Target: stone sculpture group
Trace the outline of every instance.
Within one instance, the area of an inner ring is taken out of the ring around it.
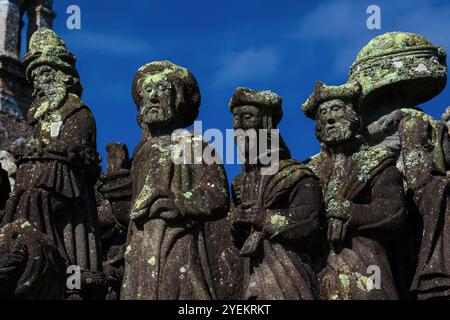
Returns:
[[[378,299],[450,299],[450,226],[449,195],[450,142],[447,124],[432,118],[416,106],[437,96],[445,87],[447,74],[445,51],[418,34],[399,32],[386,33],[373,39],[360,52],[344,85],[332,86],[319,82],[301,108],[305,115],[316,122],[316,136],[321,146],[320,153],[303,162],[293,159],[277,128],[282,118],[282,98],[274,92],[237,88],[229,103],[234,129],[244,132],[269,130],[273,135],[257,136],[256,144],[270,146],[250,162],[251,147],[244,148],[242,173],[234,178],[230,192],[223,164],[193,161],[195,144],[215,152],[202,137],[188,131],[174,139],[174,134],[191,125],[199,113],[201,95],[195,76],[188,70],[167,61],[156,61],[143,65],[137,72],[132,85],[132,95],[138,111],[137,121],[142,131],[141,139],[130,159],[126,145],[114,143],[107,146],[107,168],[102,175],[96,145],[96,124],[91,112],[81,99],[82,89],[74,55],[68,50],[62,39],[48,28],[34,32],[24,62],[28,81],[35,90],[27,118],[33,134],[16,154],[17,170],[15,185],[11,191],[7,173],[0,173],[1,226],[0,235],[0,297],[4,299],[145,299],[149,300],[204,299],[321,299],[325,300]],[[261,173],[267,164],[261,159],[274,151],[278,154],[277,171],[269,175]],[[80,285],[76,288],[68,286],[70,265],[78,267]],[[173,161],[174,153],[185,161]]]

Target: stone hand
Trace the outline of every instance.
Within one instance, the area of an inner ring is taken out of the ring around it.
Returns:
[[[334,218],[330,218],[328,221],[328,232],[327,236],[330,243],[336,245],[336,244],[340,244],[345,241],[347,230],[348,220],[338,219]]]
[[[249,223],[261,229],[264,223],[265,214],[263,214],[259,208],[250,208],[252,209],[248,209],[245,214]]]
[[[257,253],[258,249],[260,246],[264,237],[264,233],[255,231],[256,232],[252,232],[245,242],[240,252],[240,255],[244,257],[248,257],[253,256]]]
[[[25,247],[21,247],[14,251],[15,252],[10,252],[5,254],[0,257],[0,279],[9,278],[8,275],[12,273],[17,272],[24,266],[28,259],[28,255],[27,251]]]
[[[176,206],[173,200],[165,198],[161,198],[163,199],[159,199],[154,202],[150,209],[150,216],[154,217],[158,216],[165,220],[170,221],[175,220],[180,217],[180,212]]]
[[[130,219],[137,223],[142,223],[148,220],[149,218],[149,216],[148,211],[149,211],[148,207],[146,207],[140,210],[131,212],[130,217]]]

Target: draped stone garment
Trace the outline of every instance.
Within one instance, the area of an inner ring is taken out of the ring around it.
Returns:
[[[247,241],[259,233],[262,237],[256,251],[250,257],[246,257],[244,263],[244,280],[242,296],[245,299],[286,299],[291,300],[316,298],[318,294],[316,276],[309,262],[308,249],[314,246],[315,241],[321,230],[319,218],[321,207],[321,195],[319,182],[308,168],[292,159],[280,160],[280,170],[274,175],[263,176],[254,168],[247,170],[233,180],[233,203],[231,214],[232,229],[238,248],[242,248]],[[254,207],[257,223],[254,217],[248,217],[248,210]]]
[[[399,126],[399,133],[401,145],[401,152],[399,161],[403,170],[406,183],[406,188],[411,197],[411,201],[420,215],[423,229],[419,234],[419,240],[418,261],[414,278],[411,289],[418,299],[450,298],[450,211],[449,207],[450,195],[449,179],[447,172],[450,158],[448,154],[449,137],[446,126],[420,111],[404,109],[405,116]]]
[[[54,121],[54,111],[38,122],[30,115],[30,123],[33,127],[33,134],[28,144],[28,150],[19,161],[14,190],[6,206],[6,214],[2,223],[3,225],[20,218],[27,219],[35,225],[37,229],[47,235],[49,239],[59,250],[67,264],[80,266],[84,270],[101,271],[101,256],[97,213],[93,187],[98,173],[98,160],[96,152],[96,129],[94,120],[90,111],[77,96],[70,94],[67,101],[57,112],[61,123],[53,125],[53,130],[49,128]]]
[[[49,241],[47,236],[37,230],[29,221],[22,219],[18,219],[0,229],[0,298],[8,300],[14,299],[21,300],[54,300],[63,298],[65,289],[66,269],[66,265],[60,254],[58,249]]]
[[[204,238],[204,222],[223,218],[228,211],[229,205],[228,186],[223,166],[216,164],[175,164],[171,158],[171,153],[179,144],[172,142],[170,136],[142,139],[134,153],[131,173],[132,179],[132,213],[145,208],[149,209],[156,200],[163,198],[172,199],[184,217],[176,222],[169,222],[157,216],[136,217],[131,214],[127,244],[125,252],[125,270],[121,292],[121,299],[163,300],[188,299],[210,299],[215,297]]]
[[[344,199],[350,202],[351,217],[348,222],[347,236],[344,243],[336,248],[330,248],[327,265],[321,273],[321,295],[323,299],[398,299],[398,295],[388,256],[387,247],[389,243],[402,236],[405,228],[406,218],[406,209],[401,176],[395,165],[395,156],[386,150],[379,148],[359,149],[350,156],[337,157],[333,159],[324,151],[314,157],[308,164],[321,179],[325,200],[327,204],[336,199]],[[378,279],[370,278],[375,272]]]

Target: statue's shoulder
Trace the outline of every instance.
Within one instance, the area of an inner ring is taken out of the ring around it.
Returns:
[[[384,147],[380,146],[376,146],[370,147],[366,146],[362,146],[359,150],[352,155],[352,160],[353,160],[355,169],[357,173],[357,180],[361,182],[367,182],[369,181],[380,172],[387,167],[391,166],[395,166],[396,160],[396,154]]]
[[[68,99],[61,108],[60,111],[63,121],[64,121],[74,116],[80,117],[85,121],[93,121],[93,116],[92,112],[88,106],[84,104],[84,103],[80,97],[74,94],[69,94]]]
[[[330,157],[325,152],[321,151],[321,152],[317,154],[310,157],[303,161],[303,164],[316,175],[320,178],[327,172],[329,171],[329,167]]]
[[[402,118],[401,122],[400,129],[405,128],[409,128],[417,126],[421,126],[421,124],[429,124],[435,130],[440,130],[446,126],[443,122],[436,119],[435,118],[419,109],[409,108],[403,108],[399,110],[402,112]]]
[[[282,159],[284,160],[280,160],[278,174],[282,176],[287,176],[293,173],[312,176],[314,173],[312,169],[305,164],[295,159]]]

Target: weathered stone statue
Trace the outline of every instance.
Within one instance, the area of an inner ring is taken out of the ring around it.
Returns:
[[[413,296],[421,299],[450,297],[450,230],[448,201],[449,195],[447,172],[450,166],[450,144],[447,127],[426,114],[415,106],[429,100],[439,94],[445,86],[447,77],[446,56],[444,48],[435,46],[421,35],[399,32],[384,34],[371,40],[360,52],[351,69],[350,80],[359,82],[363,88],[360,100],[361,112],[365,130],[364,134],[370,145],[386,147],[396,155],[397,166],[402,174],[407,198],[410,224],[409,243],[403,243],[404,250],[410,246],[412,259],[401,258],[398,272],[415,274],[411,289]]]
[[[125,270],[120,299],[210,299],[215,297],[207,258],[203,228],[205,221],[223,218],[229,210],[228,186],[223,166],[218,164],[205,164],[190,146],[186,149],[181,146],[190,141],[202,144],[201,138],[190,133],[182,138],[172,139],[173,131],[191,125],[197,117],[200,104],[200,92],[195,77],[186,69],[167,61],[148,63],[138,70],[133,83],[133,98],[138,107],[138,122],[142,129],[142,136],[139,144],[134,152],[131,172],[132,184],[132,204],[127,245],[125,252]],[[174,154],[181,154],[182,162],[175,161]],[[188,153],[195,155],[196,161],[185,161],[191,159]]]
[[[99,156],[96,151],[96,126],[91,112],[80,98],[82,90],[75,64],[76,58],[69,52],[64,43],[54,32],[48,29],[42,29],[33,33],[28,50],[23,62],[26,67],[27,77],[34,87],[34,100],[28,115],[28,120],[33,131],[32,136],[27,142],[19,160],[15,186],[6,208],[6,215],[2,223],[4,225],[20,218],[28,219],[40,231],[46,234],[50,242],[55,245],[68,265],[77,265],[83,270],[89,271],[89,282],[93,273],[101,271],[101,256],[96,206],[93,188],[99,173]],[[72,298],[83,297],[83,291],[67,294]],[[96,296],[95,292],[88,297]]]
[[[13,222],[4,226],[0,231],[0,299],[37,300],[42,300],[61,299],[64,297],[66,265],[58,250],[52,243],[47,236],[37,230],[29,221],[22,219],[18,219]]]
[[[395,165],[395,155],[384,148],[367,146],[358,134],[360,127],[360,118],[357,111],[361,87],[353,81],[338,87],[327,86],[320,82],[316,86],[315,91],[303,105],[302,109],[307,116],[316,121],[316,135],[321,143],[322,150],[319,154],[311,158],[308,165],[321,179],[328,227],[328,240],[330,244],[330,251],[326,268],[321,272],[321,294],[323,299],[397,299],[398,296],[386,249],[389,242],[401,236],[406,220],[406,209],[401,176]],[[379,279],[368,278],[375,272]]]
[[[234,128],[242,130],[246,133],[256,132],[257,140],[240,147],[244,154],[243,172],[233,180],[233,198],[230,218],[236,244],[240,250],[241,257],[245,257],[243,293],[243,299],[313,299],[318,297],[316,276],[309,260],[308,249],[313,248],[320,232],[321,195],[319,181],[307,167],[291,158],[289,150],[278,133],[268,132],[266,136],[270,143],[263,144],[264,135],[257,134],[265,130],[275,129],[282,118],[281,97],[270,91],[255,91],[245,88],[238,88],[231,99],[230,107],[234,117]],[[269,152],[271,156],[278,155],[275,159],[279,167],[273,173],[262,175],[263,169],[271,165],[262,160]],[[257,148],[257,158],[252,162],[250,152],[251,148]],[[279,139],[278,149],[273,143],[275,138]]]
[[[119,143],[111,143],[106,146],[107,154],[107,168],[101,177],[101,185],[99,189],[103,199],[101,200],[98,208],[99,218],[102,234],[103,269],[109,281],[109,286],[107,300],[117,300],[120,296],[120,292],[124,269],[124,246],[126,242],[127,231],[130,219],[131,187],[131,179],[130,175],[131,163],[126,145]]]

